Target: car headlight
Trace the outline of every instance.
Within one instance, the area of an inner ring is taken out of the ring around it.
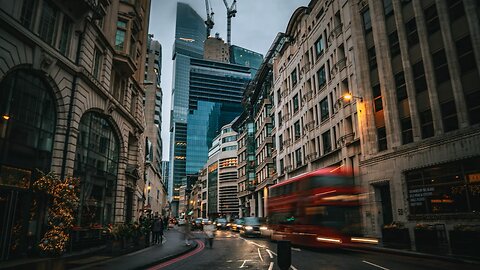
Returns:
[[[248,230],[253,230],[253,227],[251,226],[245,226],[245,229]]]
[[[261,225],[260,230],[266,230],[269,229],[265,226],[262,226]]]
[[[229,224],[228,222],[226,226],[231,226],[230,222]]]
[[[242,228],[244,226],[240,225],[237,225],[238,228]]]

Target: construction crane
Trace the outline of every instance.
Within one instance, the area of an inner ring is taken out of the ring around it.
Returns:
[[[235,16],[237,12],[236,7],[236,0],[234,0],[231,6],[229,7],[227,2],[228,1],[224,0],[223,1],[227,10],[227,42],[230,47],[231,43],[231,18]]]
[[[210,6],[209,4],[209,0],[205,0],[206,9],[207,19],[205,22],[205,24],[207,27],[207,39],[210,35],[211,29],[213,28],[214,24],[213,18],[214,14],[213,10]]]

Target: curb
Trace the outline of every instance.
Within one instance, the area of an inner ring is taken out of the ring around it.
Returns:
[[[432,254],[415,252],[413,251],[401,250],[386,248],[370,246],[363,246],[349,245],[344,247],[345,249],[373,251],[377,252],[393,254],[420,258],[424,258],[440,260],[452,262],[459,262],[471,264],[480,264],[479,260],[448,256],[441,256]]]
[[[141,270],[152,267],[159,264],[173,259],[181,256],[192,251],[198,247],[198,244],[195,240],[189,248],[179,253],[173,254],[159,259],[154,262],[150,262],[140,267],[134,268],[135,269]]]

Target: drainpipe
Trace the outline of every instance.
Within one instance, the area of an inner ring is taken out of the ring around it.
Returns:
[[[63,153],[61,172],[60,179],[64,179],[66,172],[66,161],[68,152],[68,148],[69,140],[71,132],[71,126],[73,111],[74,104],[77,88],[78,72],[76,71],[73,78],[72,82],[69,107],[67,118],[67,125],[66,129],[64,146]],[[75,60],[75,65],[79,67],[81,49],[83,45],[84,41],[84,37],[87,27],[88,23],[91,22],[92,18],[91,14],[86,16],[83,31],[79,32],[79,36]]]

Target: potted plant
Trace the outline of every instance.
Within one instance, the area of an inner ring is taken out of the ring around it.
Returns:
[[[477,246],[480,241],[480,225],[456,225],[453,230],[449,231],[450,242],[452,253],[458,255],[467,256],[480,257],[480,250]]]
[[[382,237],[383,245],[386,247],[402,249],[410,249],[411,245],[409,232],[408,228],[404,228],[404,223],[395,221],[390,224],[385,225],[382,229]]]
[[[434,253],[438,254],[447,252],[447,246],[446,233],[444,224],[417,224],[414,231],[416,247],[416,250],[421,252]]]

